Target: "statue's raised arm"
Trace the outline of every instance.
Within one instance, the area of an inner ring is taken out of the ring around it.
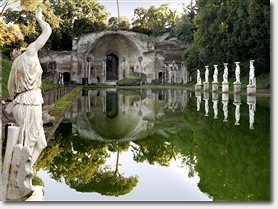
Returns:
[[[42,30],[42,32],[40,36],[32,43],[27,47],[26,52],[27,53],[35,53],[39,51],[45,44],[49,38],[51,34],[52,30],[49,24],[43,20],[42,16],[42,11],[41,7],[38,7],[38,10],[35,15],[36,19],[40,26]]]

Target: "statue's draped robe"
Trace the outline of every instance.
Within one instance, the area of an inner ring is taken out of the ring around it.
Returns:
[[[41,140],[45,145],[46,143],[43,127],[42,114],[42,106],[43,100],[41,92],[41,83],[42,69],[38,60],[39,59],[31,59],[24,53],[16,58],[14,62],[11,70],[9,79],[8,84],[9,94],[12,100],[13,99],[12,103],[13,107],[13,114],[17,123],[20,127],[20,131],[19,142],[23,142],[23,145],[28,146],[33,149],[35,144],[37,140]]]

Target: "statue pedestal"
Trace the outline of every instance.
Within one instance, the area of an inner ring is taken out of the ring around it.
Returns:
[[[200,84],[195,84],[195,91],[200,91],[202,89],[202,85]]]
[[[247,103],[249,104],[256,103],[256,96],[252,95],[247,95]]]
[[[234,94],[234,103],[241,103],[241,98],[239,94]]]
[[[214,82],[216,83],[212,83],[212,92],[217,92],[218,90],[218,82]]]
[[[234,83],[234,94],[240,93],[241,91],[241,83]]]
[[[222,83],[222,92],[229,92],[229,83]]]
[[[256,87],[252,85],[247,85],[247,94],[252,94],[256,93]]]
[[[218,93],[216,92],[212,92],[212,100],[218,100]]]
[[[204,87],[204,91],[209,91],[209,83],[207,82],[205,82],[203,83]]]

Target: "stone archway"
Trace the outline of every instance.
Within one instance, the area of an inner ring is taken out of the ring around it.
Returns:
[[[106,62],[106,79],[107,81],[111,81],[118,80],[118,73],[119,61],[118,56],[112,53],[111,53],[106,56],[107,57]]]

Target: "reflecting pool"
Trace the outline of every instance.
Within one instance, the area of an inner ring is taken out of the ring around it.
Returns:
[[[172,89],[95,89],[82,91],[72,105],[70,110],[66,113],[65,118],[41,155],[36,165],[37,175],[44,183],[44,201],[177,201],[270,201],[270,97],[262,97],[204,92],[190,92],[186,90]]]

